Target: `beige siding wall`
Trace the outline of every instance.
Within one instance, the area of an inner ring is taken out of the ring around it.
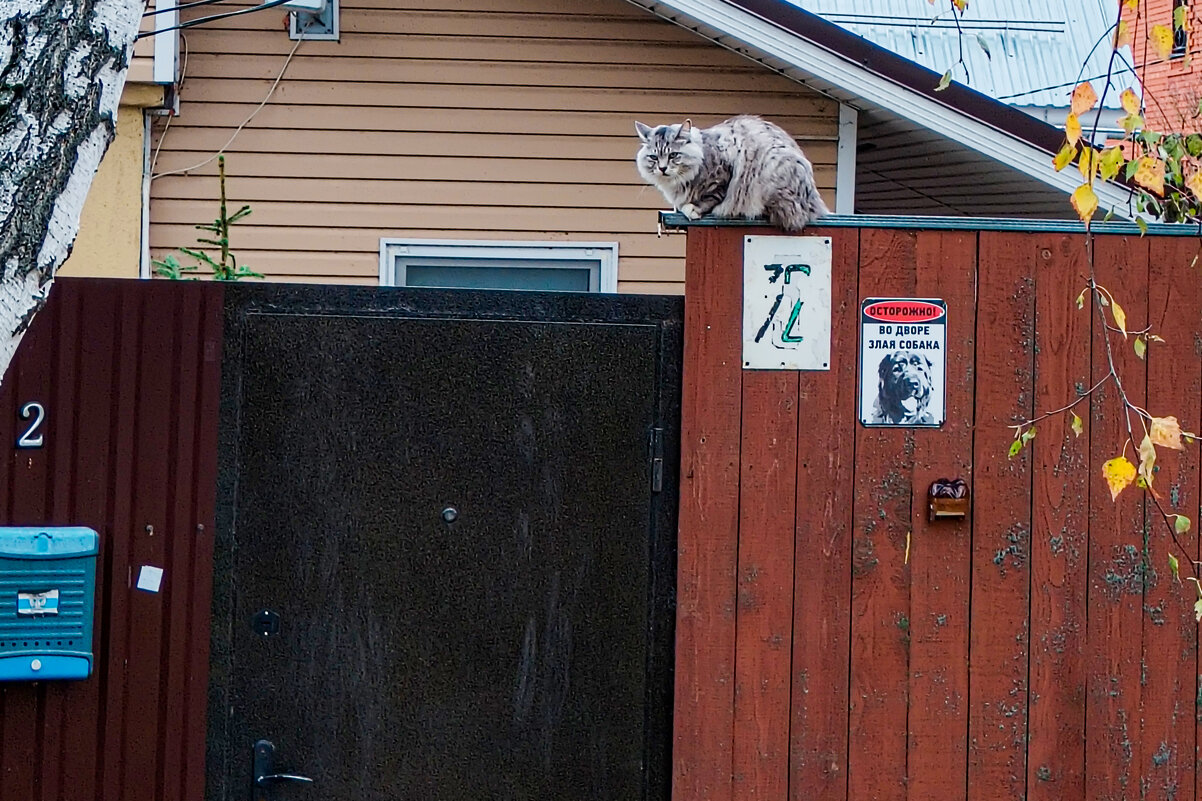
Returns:
[[[380,237],[618,241],[620,290],[642,292],[682,291],[684,236],[658,236],[656,211],[665,205],[660,193],[642,184],[633,166],[635,118],[651,124],[692,119],[703,126],[737,113],[761,113],[796,135],[812,158],[825,199],[833,208],[838,105],[620,0],[343,0],[340,42],[302,42],[271,100],[227,149],[227,190],[232,204],[251,203],[254,213],[234,231],[233,244],[242,261],[278,280],[377,282]],[[188,53],[179,114],[165,133],[156,125],[157,174],[187,168],[211,157],[264,98],[291,48],[281,13],[270,10],[187,31]],[[216,216],[216,161],[182,175],[167,175],[152,180],[151,245],[155,257],[196,238],[192,226]]]

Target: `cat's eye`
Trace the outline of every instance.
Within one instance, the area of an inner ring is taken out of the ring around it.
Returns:
[[[648,154],[647,159],[651,162],[656,162],[658,161],[658,157],[654,154]]]
[[[680,161],[682,157],[682,153],[673,153],[670,157],[671,161],[676,162]]]

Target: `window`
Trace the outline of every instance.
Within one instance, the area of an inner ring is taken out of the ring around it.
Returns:
[[[1171,22],[1173,33],[1173,46],[1170,57],[1174,59],[1185,56],[1188,48],[1188,36],[1185,23],[1188,16],[1188,0],[1173,0],[1173,18]],[[1182,21],[1182,25],[1177,25],[1178,21]]]
[[[578,243],[454,241],[390,239],[383,238],[380,250],[380,283],[387,286],[567,291],[576,292],[617,292],[617,243]]]

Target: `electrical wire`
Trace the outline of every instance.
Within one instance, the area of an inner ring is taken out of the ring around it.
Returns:
[[[210,157],[199,163],[188,167],[157,174],[150,175],[150,181],[166,176],[186,173],[203,167],[224,153],[232,144],[238,135],[254,118],[264,106],[268,103],[277,87],[284,76],[291,61],[304,39],[300,35],[287,56],[278,75],[264,98],[250,114],[235,130],[227,142]],[[313,20],[309,21],[300,32],[301,35]],[[160,137],[159,146],[161,147],[163,141]]]
[[[143,18],[200,6],[204,6],[224,2],[224,0],[194,0],[194,2],[158,8],[152,11],[145,11],[142,15]]]
[[[166,28],[138,33],[136,40],[175,30],[181,30],[209,22],[266,10],[283,5],[290,0],[269,0],[261,5],[215,15],[207,16]]]

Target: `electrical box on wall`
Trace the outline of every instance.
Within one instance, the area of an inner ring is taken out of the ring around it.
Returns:
[[[97,558],[99,541],[98,532],[86,527],[0,527],[0,681],[17,681],[88,678],[93,662],[92,643]]]

